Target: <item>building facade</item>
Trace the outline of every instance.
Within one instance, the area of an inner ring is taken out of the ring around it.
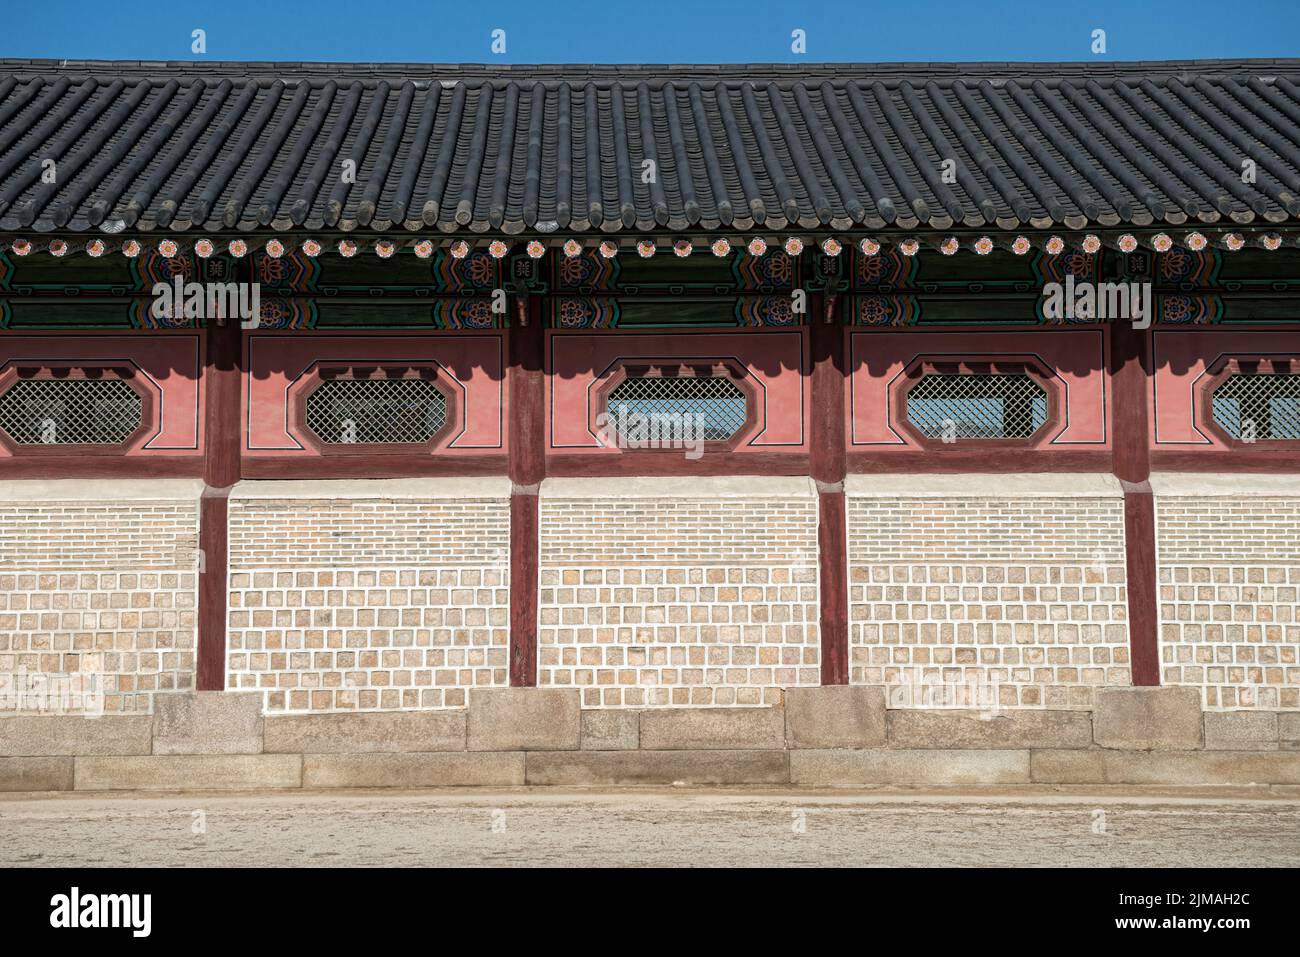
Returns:
[[[6,62],[0,75],[0,670],[8,683],[0,742],[14,786],[151,786],[209,772],[157,759],[222,752],[211,780],[240,783],[567,783],[675,780],[829,783],[1300,783],[1300,587],[1300,64],[1288,61],[1171,64],[612,68]],[[311,760],[337,752],[442,754],[418,770]],[[444,759],[467,748],[489,763],[473,773]],[[50,717],[106,714],[93,731]],[[609,764],[613,752],[654,753],[645,764]]]

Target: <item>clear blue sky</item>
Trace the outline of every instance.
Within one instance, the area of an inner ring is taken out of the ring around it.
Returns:
[[[554,63],[606,62],[681,63],[686,62],[1173,59],[1219,57],[1300,56],[1300,0],[1093,0],[1075,4],[1037,0],[732,0],[725,2],[666,0],[327,0],[224,0],[204,3],[151,0],[4,0],[0,23],[0,56],[84,59],[182,59]],[[791,52],[791,31],[806,30],[808,52],[802,58]],[[191,31],[206,30],[207,57],[191,53]],[[1090,50],[1093,29],[1106,30],[1107,53],[1099,57]],[[506,55],[490,51],[490,33],[498,28],[506,30]]]

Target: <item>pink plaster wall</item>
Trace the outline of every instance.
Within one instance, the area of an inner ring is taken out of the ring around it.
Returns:
[[[589,425],[595,416],[594,394],[602,377],[624,359],[733,360],[744,368],[760,395],[758,427],[749,441],[734,451],[741,456],[748,450],[808,452],[808,439],[805,421],[810,400],[808,333],[806,329],[766,329],[724,332],[640,332],[629,330],[603,330],[591,333],[550,330],[547,334],[547,420],[550,449],[556,452],[619,455],[623,450],[603,446]]]
[[[1153,345],[1154,374],[1152,404],[1153,442],[1156,448],[1170,449],[1198,447],[1220,449],[1229,447],[1210,431],[1197,426],[1209,412],[1198,407],[1201,400],[1200,388],[1208,370],[1222,359],[1264,357],[1300,359],[1300,332],[1279,329],[1261,330],[1239,330],[1219,328],[1188,328],[1155,331]]]
[[[400,333],[342,334],[317,331],[305,336],[300,333],[249,333],[246,340],[247,367],[241,404],[245,422],[244,455],[248,457],[297,455],[309,458],[320,454],[296,436],[288,401],[289,388],[319,363],[359,362],[386,363],[435,363],[460,396],[461,421],[448,436],[438,454],[480,454],[504,450],[506,428],[505,337],[503,333]]]
[[[915,450],[918,446],[890,424],[903,413],[892,408],[895,389],[907,367],[921,358],[950,359],[965,357],[998,358],[1010,361],[1036,358],[1057,377],[1062,386],[1062,423],[1045,441],[1045,447],[1106,450],[1109,446],[1108,422],[1109,384],[1105,373],[1108,347],[1103,328],[1034,330],[932,331],[848,331],[847,357],[849,378],[846,400],[849,418],[849,449],[870,447],[871,451]]]
[[[203,400],[200,379],[203,357],[202,339],[198,334],[184,333],[111,335],[80,331],[75,333],[5,334],[0,337],[0,371],[14,364],[97,362],[108,362],[133,365],[139,378],[154,393],[155,427],[142,435],[124,454],[133,457],[192,455],[201,455]],[[0,458],[12,457],[0,444]]]

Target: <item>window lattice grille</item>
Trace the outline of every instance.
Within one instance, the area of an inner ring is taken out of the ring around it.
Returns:
[[[1263,439],[1267,440],[1300,439],[1300,374],[1263,373],[1259,374],[1234,373],[1226,378],[1214,391],[1211,403],[1213,420],[1233,438],[1245,440]]]
[[[123,380],[114,378],[61,378],[57,379],[21,379],[0,396],[0,428],[16,443],[22,445],[121,445],[143,424],[142,397]]]
[[[978,439],[1029,438],[1047,422],[1048,398],[1046,391],[1027,374],[925,374],[907,395],[907,414],[911,424],[929,439]]]
[[[331,445],[373,444],[425,444],[446,424],[446,399],[433,382],[423,378],[341,379],[324,380],[306,399],[306,425],[323,443]]]
[[[607,406],[610,423],[629,444],[640,440],[676,443],[696,441],[726,441],[745,427],[748,416],[746,395],[729,377],[719,376],[630,376],[610,391]]]

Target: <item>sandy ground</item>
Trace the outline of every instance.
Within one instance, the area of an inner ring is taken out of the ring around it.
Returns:
[[[596,865],[1139,866],[1300,866],[1300,794],[1183,795],[1092,793],[862,793],[763,791],[513,791],[350,792],[149,796],[7,796],[0,800],[0,866],[162,866]]]

